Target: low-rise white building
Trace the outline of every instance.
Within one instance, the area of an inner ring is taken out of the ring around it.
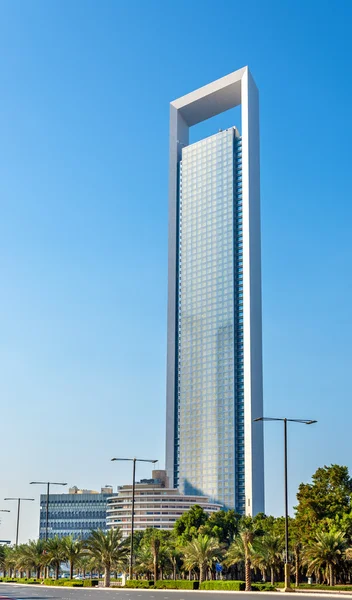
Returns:
[[[166,471],[152,471],[152,479],[142,481],[135,484],[134,531],[143,530],[150,527],[167,530],[171,530],[178,518],[196,504],[201,506],[209,515],[223,508],[219,505],[209,502],[208,497],[193,495],[182,495],[177,489],[169,488]],[[108,499],[107,510],[107,529],[121,527],[123,537],[129,537],[131,530],[132,496],[132,485],[118,486],[118,495]]]

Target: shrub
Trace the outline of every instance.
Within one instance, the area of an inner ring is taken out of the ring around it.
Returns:
[[[251,584],[251,586],[253,591],[276,591],[276,587],[270,583],[261,583],[255,582]]]
[[[232,581],[228,580],[228,581],[218,581],[206,581],[201,583],[200,590],[220,590],[241,591],[245,591],[245,582],[241,581],[234,580]]]
[[[99,582],[99,580],[97,579],[87,579],[83,580],[83,587],[94,587],[98,586]]]
[[[150,580],[127,580],[125,586],[127,588],[149,588],[154,585],[154,581]]]
[[[156,589],[188,589],[192,590],[199,589],[199,581],[179,580],[159,580],[155,582],[153,587]]]

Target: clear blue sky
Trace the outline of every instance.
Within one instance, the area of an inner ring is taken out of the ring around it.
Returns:
[[[20,539],[37,536],[39,490],[27,485],[33,479],[52,479],[90,488],[130,481],[130,467],[108,462],[113,455],[139,456],[164,459],[167,271],[167,194],[169,101],[247,64],[260,90],[265,414],[319,419],[316,427],[290,427],[290,506],[294,504],[297,484],[308,479],[318,466],[335,462],[351,466],[351,307],[352,303],[351,176],[351,34],[352,5],[350,1],[257,0],[99,1],[2,1],[0,8],[0,271],[1,275],[0,318],[1,477],[0,497],[34,494],[37,502],[23,507]],[[277,424],[266,425],[266,512],[282,515],[282,431]],[[0,538],[14,537],[15,505],[11,515],[2,514]],[[202,131],[216,131],[217,124],[209,122]],[[138,475],[148,475],[150,469],[139,467]]]

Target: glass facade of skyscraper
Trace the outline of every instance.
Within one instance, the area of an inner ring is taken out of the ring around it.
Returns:
[[[176,376],[174,483],[183,493],[205,495],[228,508],[235,508],[242,513],[245,509],[244,468],[243,348],[243,299],[241,138],[234,127],[182,148],[182,158],[178,165],[178,222]]]

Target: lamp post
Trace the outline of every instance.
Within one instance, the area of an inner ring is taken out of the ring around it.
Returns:
[[[49,499],[50,485],[57,485],[66,486],[67,484],[68,483],[54,482],[50,482],[34,481],[29,483],[31,484],[29,485],[46,485],[47,487],[46,502],[46,516],[45,537],[45,541],[47,541],[48,537],[48,527],[49,507]]]
[[[17,501],[18,505],[17,512],[17,517],[16,536],[16,540],[15,544],[17,548],[18,545],[19,529],[20,510],[20,507],[21,501],[34,501],[34,499],[32,498],[25,498],[17,497],[15,498],[6,498],[3,500],[8,501]]]
[[[130,551],[130,555],[129,576],[131,580],[133,576],[133,547],[134,525],[134,516],[135,494],[135,476],[136,462],[146,462],[156,464],[157,460],[142,459],[134,458],[112,458],[111,461],[129,461],[133,462],[133,473],[132,494],[132,498],[131,521],[131,534]]]
[[[287,423],[291,422],[310,425],[318,422],[315,420],[294,419],[282,418],[278,418],[261,417],[254,419],[254,422],[263,421],[280,421],[284,423],[284,491],[285,513],[285,591],[290,591],[290,577],[289,554],[289,543],[288,520],[288,478],[287,455]]]

